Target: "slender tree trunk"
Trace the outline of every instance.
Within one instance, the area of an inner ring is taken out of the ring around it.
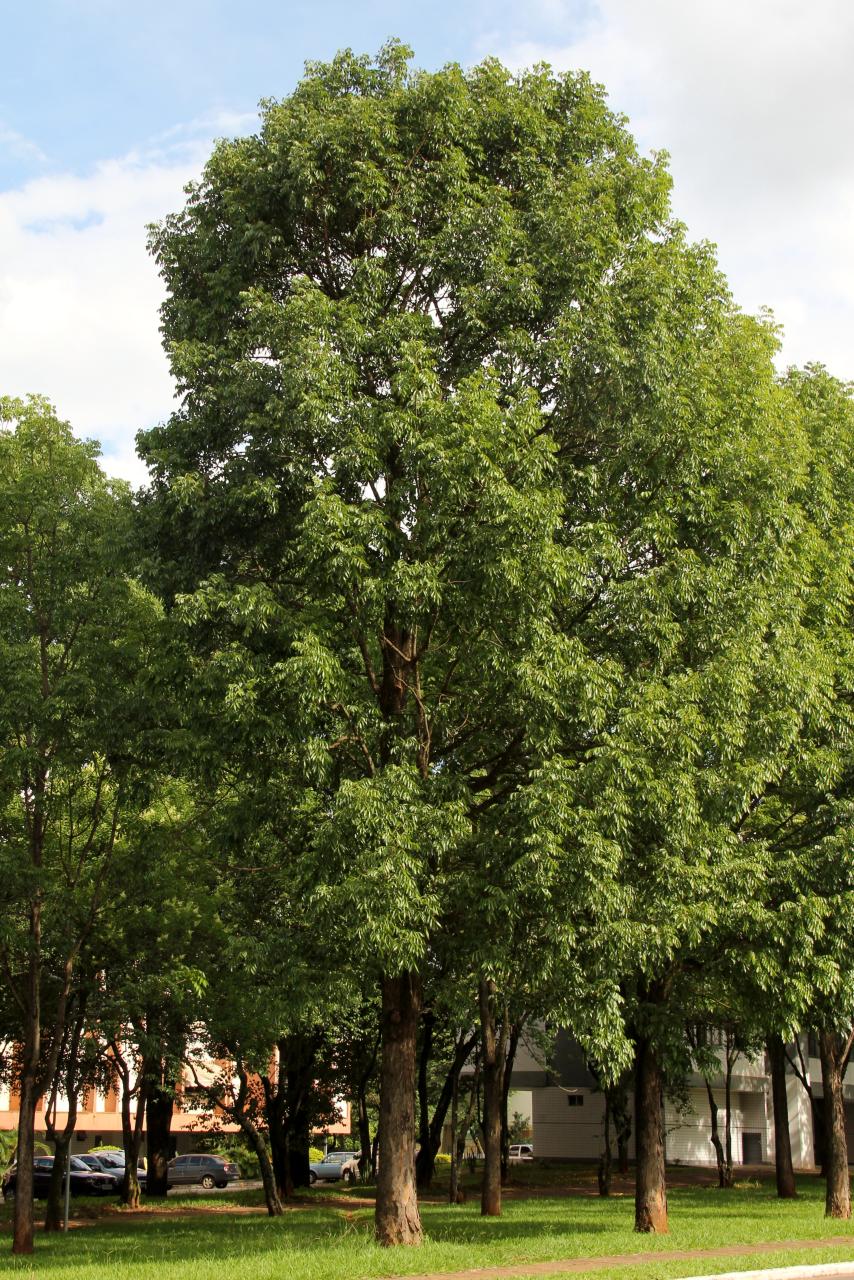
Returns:
[[[610,1092],[610,1109],[616,1137],[618,1171],[621,1177],[627,1177],[629,1172],[629,1146],[632,1129],[632,1122],[629,1104],[629,1077],[623,1077]]]
[[[510,1138],[508,1109],[513,1067],[523,1025],[523,1021],[513,1022],[510,1028],[505,1061],[502,1068],[503,1073],[501,1099],[501,1185],[506,1186],[509,1176],[509,1158]]]
[[[17,1156],[16,1190],[13,1214],[13,1254],[33,1253],[34,1216],[33,1197],[33,1173],[35,1110],[38,1099],[37,1072],[41,1057],[41,891],[37,890],[31,902],[29,925],[30,949],[25,996],[23,1000],[25,1019],[20,1091]],[[37,806],[31,838],[31,859],[35,869],[41,866],[41,838],[42,826],[41,803],[45,781],[40,774],[36,781]]]
[[[728,1041],[725,1052],[725,1106],[726,1110],[725,1129],[725,1164],[724,1168],[725,1178],[725,1187],[731,1188],[733,1184],[732,1120],[732,1072],[734,1058],[732,1060]]]
[[[457,1157],[458,1117],[459,1093],[459,1072],[454,1077],[452,1087],[450,1133],[451,1156],[449,1186],[449,1203],[452,1205],[456,1204],[459,1190],[459,1165]]]
[[[435,1161],[431,1137],[428,1089],[428,1069],[432,1056],[433,1036],[435,1024],[435,1016],[430,1008],[422,1014],[422,1033],[420,1051],[418,1057],[417,1092],[418,1100],[418,1140],[419,1146],[415,1161],[416,1177],[416,1184],[419,1191],[429,1190],[434,1172]]]
[[[495,1008],[495,983],[488,978],[479,983],[479,999],[482,1047],[483,1113],[482,1125],[484,1153],[484,1166],[481,1197],[481,1215],[486,1216],[501,1216],[501,1104],[503,1091],[506,1018],[502,1021],[500,1033]]]
[[[71,1132],[64,1131],[55,1135],[53,1139],[54,1151],[54,1159],[48,1191],[48,1195],[45,1213],[44,1230],[50,1233],[62,1230],[64,1219],[64,1192],[66,1171],[70,1158]]]
[[[360,1150],[359,1169],[360,1177],[363,1181],[367,1179],[371,1171],[371,1137],[370,1124],[367,1106],[366,1088],[364,1081],[360,1081],[357,1093],[357,1121],[359,1137]]]
[[[724,1149],[720,1138],[719,1125],[719,1110],[711,1084],[706,1079],[705,1083],[710,1111],[711,1135],[710,1139],[715,1152],[720,1189],[726,1188],[725,1163]]]
[[[851,1217],[850,1190],[843,1096],[842,1066],[844,1057],[844,1047],[838,1035],[833,1030],[823,1030],[818,1033],[824,1098],[826,1153],[826,1217],[847,1219]]]
[[[33,1200],[33,1174],[35,1109],[38,1096],[33,1068],[27,1072],[22,1075],[19,1105],[19,1119],[17,1135],[17,1162],[16,1185],[13,1215],[13,1254],[28,1254],[33,1252],[33,1233],[34,1223]]]
[[[123,1083],[121,1110],[123,1146],[125,1157],[125,1171],[120,1193],[122,1201],[129,1209],[139,1209],[141,1194],[137,1171],[141,1151],[147,1099],[147,1089],[143,1065],[140,1078],[136,1086],[136,1108],[133,1117],[131,1113],[131,1093],[129,1087],[129,1077]]]
[[[146,1194],[148,1198],[166,1198],[168,1187],[168,1165],[173,1153],[172,1148],[171,1129],[174,1107],[174,1094],[167,1081],[152,1088],[147,1103],[147,1124],[146,1145],[147,1153]]]
[[[382,980],[382,1051],[380,1095],[379,1141],[375,1228],[377,1241],[384,1246],[420,1244],[422,1235],[415,1180],[415,1089],[417,1033],[421,999],[420,978],[415,972],[408,971],[396,976],[384,976]]]
[[[636,1104],[635,1108],[636,1166],[635,1231],[646,1233],[652,1232],[662,1234],[668,1232],[662,1097],[663,1093],[663,1075],[659,1059],[651,1040],[638,1035],[636,1055]]]
[[[597,1172],[598,1189],[600,1197],[606,1198],[610,1196],[612,1176],[612,1152],[610,1131],[611,1127],[610,1104],[609,1092],[605,1090],[604,1095],[604,1119],[603,1148]]]
[[[357,1088],[357,1110],[360,1147],[359,1174],[363,1181],[375,1175],[374,1161],[372,1159],[372,1143],[367,1101],[368,1084],[375,1070],[379,1045],[379,1041],[375,1039],[372,1054],[358,1081]]]
[[[252,1120],[247,1115],[239,1115],[238,1122],[258,1160],[268,1215],[277,1217],[283,1213],[283,1206],[277,1190],[275,1176],[267,1144],[262,1134]]]
[[[784,1044],[781,1035],[773,1034],[768,1037],[766,1044],[770,1067],[775,1139],[775,1169],[777,1198],[795,1198],[797,1194],[792,1158],[785,1065],[786,1061]]]
[[[825,1099],[811,1096],[811,1110],[813,1125],[815,1163],[819,1166],[820,1176],[826,1176],[827,1169],[826,1113]]]
[[[59,1231],[64,1223],[64,1190],[65,1172],[70,1156],[71,1141],[76,1128],[79,1094],[82,1083],[79,1070],[80,1047],[85,1023],[86,996],[82,992],[77,999],[78,1008],[71,1028],[66,1027],[59,1057],[65,1060],[64,1072],[57,1066],[51,1088],[50,1101],[45,1117],[47,1136],[54,1146],[54,1162],[49,1184],[44,1226],[46,1231]],[[56,1106],[62,1075],[69,1107],[62,1132],[56,1130]]]
[[[475,1032],[467,1039],[462,1032],[455,1042],[454,1058],[447,1074],[428,1127],[426,1145],[422,1144],[416,1156],[416,1180],[419,1191],[429,1190],[435,1170],[435,1158],[441,1146],[442,1132],[454,1089],[458,1084],[460,1073],[467,1060],[478,1037],[479,1033]]]

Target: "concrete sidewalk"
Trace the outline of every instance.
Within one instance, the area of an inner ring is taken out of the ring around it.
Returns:
[[[649,1250],[637,1253],[544,1261],[393,1277],[388,1280],[513,1280],[520,1277],[571,1275],[646,1264],[676,1261],[689,1263],[709,1259],[728,1259],[760,1254],[843,1246],[850,1248],[854,1260],[854,1236],[838,1236],[819,1239],[790,1239],[757,1243],[750,1245],[733,1245],[712,1249],[682,1250]],[[727,1273],[728,1280],[760,1277],[764,1280],[795,1280],[800,1277],[836,1276],[841,1278],[854,1273],[854,1261],[847,1263],[825,1264],[812,1268],[805,1266],[775,1270]],[[686,1280],[700,1280],[688,1276],[686,1267]],[[719,1273],[713,1280],[724,1280]]]

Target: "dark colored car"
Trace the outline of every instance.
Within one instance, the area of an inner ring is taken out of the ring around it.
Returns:
[[[236,1163],[219,1156],[203,1154],[189,1154],[176,1157],[168,1163],[168,1188],[180,1185],[200,1185],[208,1190],[214,1187],[222,1188],[239,1177],[239,1169]]]
[[[123,1152],[106,1151],[97,1153],[87,1153],[77,1157],[93,1167],[92,1161],[96,1161],[100,1165],[104,1172],[111,1174],[116,1177],[118,1187],[124,1178],[125,1164],[125,1157]],[[137,1165],[137,1176],[140,1187],[144,1190],[146,1186],[146,1171],[144,1165]]]
[[[107,1195],[114,1194],[117,1186],[115,1178],[112,1174],[92,1169],[79,1158],[71,1156],[70,1191],[72,1195]],[[54,1156],[39,1156],[34,1158],[33,1167],[33,1190],[35,1198],[47,1198],[54,1161]],[[4,1176],[2,1187],[4,1199],[14,1198],[17,1182],[17,1166],[12,1164]]]

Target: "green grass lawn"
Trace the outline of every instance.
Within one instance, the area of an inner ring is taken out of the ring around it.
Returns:
[[[355,1202],[366,1192],[358,1187],[341,1198],[354,1202],[346,1207],[329,1205],[319,1196],[307,1196],[307,1207],[292,1208],[279,1220],[238,1208],[259,1201],[256,1193],[169,1198],[167,1216],[100,1211],[93,1224],[70,1232],[67,1237],[38,1235],[35,1259],[15,1259],[4,1251],[11,1244],[7,1233],[0,1234],[0,1274],[30,1275],[43,1280],[214,1280],[349,1280],[576,1257],[642,1252],[650,1254],[650,1262],[596,1274],[623,1279],[663,1280],[668,1277],[805,1261],[837,1261],[854,1255],[854,1247],[833,1245],[834,1236],[854,1235],[854,1223],[828,1222],[823,1218],[823,1186],[817,1179],[803,1179],[797,1202],[777,1202],[770,1181],[722,1192],[709,1188],[678,1188],[670,1192],[670,1236],[642,1237],[632,1233],[633,1203],[628,1195],[604,1201],[591,1196],[545,1194],[507,1199],[502,1219],[481,1219],[476,1198],[461,1207],[427,1202],[421,1207],[427,1241],[420,1249],[380,1250],[372,1240],[372,1210]],[[667,1251],[789,1239],[821,1239],[827,1243],[802,1255],[790,1251],[759,1258],[668,1261]],[[182,1213],[189,1207],[210,1212]],[[8,1224],[8,1206],[0,1219]]]

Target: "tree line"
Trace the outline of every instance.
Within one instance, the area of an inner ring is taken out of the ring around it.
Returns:
[[[515,76],[492,59],[470,70],[413,71],[407,49],[392,42],[377,55],[313,64],[289,98],[264,103],[258,134],[219,143],[182,209],[151,230],[150,245],[166,286],[161,329],[180,397],[172,417],[137,437],[150,482],[138,493],[111,479],[43,399],[0,400],[0,1014],[6,1068],[21,1099],[14,1250],[32,1250],[31,1173],[36,1106],[41,1099],[58,1156],[66,1157],[82,1092],[121,1079],[127,1202],[139,1200],[135,1163],[148,1122],[149,1193],[165,1193],[170,1114],[188,1069],[194,1098],[235,1122],[258,1155],[270,1213],[307,1178],[309,1135],[344,1092],[355,1104],[363,1165],[377,1174],[376,1238],[388,1245],[420,1241],[417,1189],[428,1184],[446,1120],[463,1136],[478,1110],[484,1152],[483,1213],[499,1213],[510,1070],[523,1028],[559,1023],[572,1031],[605,1094],[608,1122],[600,1185],[609,1187],[612,1126],[624,1160],[633,1087],[638,1231],[667,1230],[662,1097],[693,1065],[712,1078],[707,1028],[724,1028],[731,1050],[766,1045],[782,1109],[786,1045],[807,1028],[819,1036],[824,1092],[820,1113],[830,1215],[850,1215],[842,1083],[852,1041],[851,646],[854,420],[850,388],[818,365],[777,374],[775,324],[737,309],[708,244],[692,244],[671,210],[666,156],[645,157],[590,77],[538,67]],[[794,1193],[783,1123],[776,1124],[779,1193]],[[728,1105],[725,1139],[712,1124],[722,1181],[732,1177]],[[199,1056],[230,1064],[214,1080]],[[56,1121],[58,1095],[69,1099],[68,1124]],[[378,1078],[375,1132],[368,1100]]]

